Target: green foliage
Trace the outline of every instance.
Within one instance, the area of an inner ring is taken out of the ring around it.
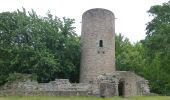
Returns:
[[[7,12],[0,13],[0,73],[0,85],[5,83],[5,82],[14,80],[20,78],[20,75],[14,73],[30,74],[40,82],[48,82],[57,78],[67,78],[71,80],[71,82],[79,82],[80,51],[80,39],[75,33],[73,25],[75,20],[66,18],[61,19],[53,15],[49,12],[47,13],[47,17],[41,17],[36,14],[35,11],[27,12],[24,8],[23,11]],[[170,25],[170,1],[161,5],[152,6],[149,11],[148,11],[153,18],[153,20],[147,24],[147,29],[146,38],[140,42],[135,43],[131,44],[129,40],[120,34],[116,35],[116,70],[125,70],[132,71],[144,77],[149,80],[151,91],[152,92],[166,95],[170,95],[170,66]]]
[[[7,12],[0,13],[0,49],[1,53],[0,58],[0,85],[7,81],[7,77],[11,77],[9,75],[13,73],[17,73],[32,74],[36,75],[39,82],[47,82],[56,78],[70,78],[73,72],[78,72],[79,68],[80,49],[79,48],[79,37],[75,33],[73,25],[75,20],[66,18],[61,19],[53,15],[49,12],[47,13],[47,17],[41,17],[36,14],[35,11],[27,12],[23,7],[23,11]],[[78,75],[71,79],[71,81],[78,81]]]
[[[143,56],[143,51],[144,51],[141,43],[139,43],[131,44],[129,40],[120,34],[118,35],[116,35],[116,64],[117,70],[123,70],[121,71],[129,70],[127,71],[131,70],[129,71],[140,72],[137,74],[139,74],[143,73],[138,71],[141,71],[144,65],[145,61],[144,57]]]
[[[152,6],[148,12],[153,18],[153,20],[147,24],[147,29],[146,27],[147,32],[146,35],[147,35],[145,39],[140,42],[133,44],[131,44],[127,38],[125,38],[121,35],[120,34],[116,36],[116,66],[118,70],[126,70],[133,71],[149,80],[151,92],[152,92],[165,95],[170,95],[170,67],[169,68],[170,62],[170,13],[170,1],[161,5]]]
[[[146,51],[147,58],[146,67],[147,67],[145,71],[147,72],[145,76],[150,80],[151,86],[151,90],[157,93],[163,94],[170,95],[170,78],[169,80],[170,74],[170,66],[169,68],[170,62],[170,21],[170,1],[161,5],[152,6],[148,12],[153,18],[153,20],[147,24],[147,29],[146,27],[147,32],[147,36],[146,36],[145,40],[142,41],[144,48]]]
[[[12,73],[11,75],[10,73],[7,79],[8,83],[16,81],[27,81],[29,79],[33,80],[37,80],[35,78],[37,77],[35,76],[26,74],[16,73]]]

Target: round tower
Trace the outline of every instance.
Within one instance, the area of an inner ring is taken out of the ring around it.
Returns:
[[[95,9],[91,9],[85,12],[82,17],[82,24],[81,43],[81,58],[80,77],[80,82],[83,83],[87,83],[94,80],[98,76],[105,73],[111,73],[115,71],[115,19],[114,14],[110,11],[105,9],[97,8]]]

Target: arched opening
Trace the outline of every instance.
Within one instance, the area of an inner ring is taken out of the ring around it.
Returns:
[[[118,85],[118,90],[119,96],[124,96],[124,82],[122,81],[120,81]]]
[[[103,47],[103,40],[100,40],[99,43],[99,47]]]

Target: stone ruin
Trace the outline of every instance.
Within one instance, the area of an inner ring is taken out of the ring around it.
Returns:
[[[97,8],[95,9],[91,9],[85,12],[82,17],[82,24],[81,45],[81,57],[80,78],[80,82],[83,83],[94,83],[95,85],[92,91],[92,94],[100,95],[102,97],[122,96],[127,97],[133,96],[146,95],[150,93],[149,90],[148,81],[141,77],[131,72],[125,71],[116,71],[115,62],[115,18],[114,14],[110,11],[105,9]]]
[[[95,79],[92,81],[88,83],[70,83],[68,79],[57,79],[48,83],[38,83],[37,81],[29,80],[10,83],[6,84],[0,88],[0,97],[9,96],[90,96],[105,97],[122,96],[126,97],[137,96],[149,95],[150,93],[148,83],[148,81],[141,77],[131,72],[125,71],[118,71],[115,73],[109,73],[101,75],[100,75]]]
[[[114,14],[110,11],[105,9],[97,8],[95,9],[91,9],[87,11],[83,14],[82,20],[82,24],[81,47],[81,56],[80,79],[80,83],[73,83],[75,84],[70,83],[68,79],[57,79],[54,81],[47,83],[38,83],[34,81],[29,80],[20,82],[15,82],[10,84],[6,84],[0,88],[0,96],[89,96],[106,97],[121,96],[126,97],[137,96],[150,95],[150,89],[149,91],[148,81],[132,72],[126,71],[116,71],[115,66],[115,18]]]
[[[149,95],[150,93],[149,87],[148,85],[148,81],[141,77],[131,72],[127,71],[118,71],[115,73],[101,75],[98,77],[100,93],[100,96],[108,97],[117,96],[130,97],[134,96],[138,96]]]
[[[0,89],[0,96],[87,96],[88,92],[87,94],[89,88],[89,84],[83,83],[75,84],[71,84],[68,79],[57,79],[54,81],[52,81],[48,83],[38,83],[37,81],[29,80],[10,83],[6,84],[2,87]]]

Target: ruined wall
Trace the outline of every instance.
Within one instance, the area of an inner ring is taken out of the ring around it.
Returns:
[[[146,95],[150,94],[150,90],[148,85],[148,81],[132,72],[126,71],[118,71],[119,75],[120,75],[119,77],[120,79],[118,80],[123,80],[124,82],[124,86],[125,84],[124,89],[125,89],[124,91],[124,95],[125,97],[138,96]]]
[[[1,87],[0,90],[0,96],[88,96],[89,94],[88,92],[90,88],[89,89],[90,85],[85,83],[75,84],[71,84],[68,79],[56,79],[56,80],[49,83],[38,83],[35,81],[28,80],[23,82],[18,82],[8,83]]]
[[[85,12],[82,17],[82,25],[81,44],[81,63],[80,78],[80,82],[83,83],[87,83],[91,81],[97,77],[99,75],[106,73],[114,72],[115,70],[115,44],[114,40],[115,36],[115,19],[114,14],[110,11],[105,9],[101,9],[97,8],[98,9],[92,9]]]
[[[49,83],[37,83],[36,81],[32,81],[28,80],[23,82],[15,82],[10,84],[6,84],[0,88],[0,96],[93,96],[108,97],[119,96],[121,91],[123,91],[122,96],[126,97],[147,95],[150,94],[148,83],[145,79],[131,72],[125,71],[115,71],[115,25],[115,20],[114,14],[110,11],[105,9],[101,9],[97,8],[98,9],[92,9],[85,12],[82,17],[82,24],[81,47],[81,57],[80,80],[81,83],[76,84],[72,84],[66,79],[57,79]],[[120,84],[121,82],[122,87],[119,91]]]
[[[113,73],[108,73],[98,76],[98,81],[99,81],[98,83],[103,85],[99,85],[101,96],[104,95],[107,97],[116,96],[120,96],[120,91],[124,92],[122,94],[123,97],[127,97],[140,96],[149,95],[150,93],[148,83],[148,81],[143,78],[139,76],[134,73],[127,71],[117,71]],[[119,88],[118,88],[120,84],[121,83],[122,83],[122,87],[121,89],[123,90],[119,90]],[[111,84],[108,83],[113,83]],[[111,91],[109,92],[106,91]]]
[[[125,97],[138,96],[149,95],[150,93],[148,83],[148,81],[141,77],[131,72],[125,71],[117,71],[113,73],[108,73],[100,75],[90,83],[75,83],[71,84],[68,79],[57,79],[54,81],[47,83],[37,83],[36,81],[26,80],[28,81],[18,82],[8,83],[1,87],[0,88],[0,96],[91,96],[104,97],[108,97],[119,96],[120,91],[118,87],[120,82],[123,82],[123,86],[122,91],[123,89],[123,95],[121,95]]]

